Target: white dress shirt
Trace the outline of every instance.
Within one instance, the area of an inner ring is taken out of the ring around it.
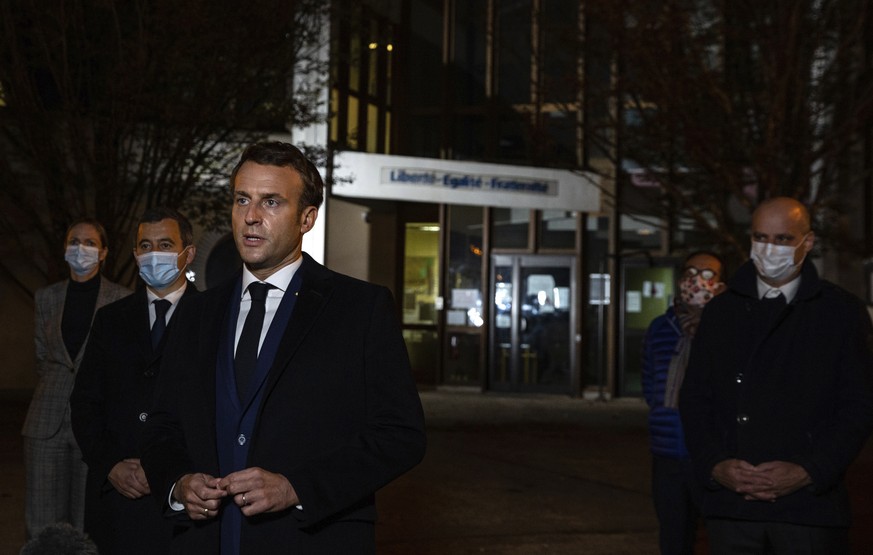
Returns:
[[[798,291],[801,280],[801,276],[799,274],[795,279],[779,287],[774,287],[766,283],[758,275],[757,280],[757,288],[758,298],[762,299],[766,297],[771,298],[777,295],[776,291],[780,292],[784,295],[786,304],[791,303]]]
[[[168,301],[172,304],[167,311],[165,317],[165,322],[169,324],[171,317],[174,312],[178,302],[186,290],[188,283],[186,279],[183,283],[181,287],[163,297],[159,297],[148,288],[146,288],[149,311],[149,329],[153,327],[156,320],[156,309],[154,303],[155,300],[163,299]]]
[[[258,346],[259,352],[273,319],[294,275],[302,263],[302,256],[295,261],[272,274],[266,280],[261,282],[274,286],[268,291],[265,303],[265,315]],[[251,303],[251,299],[247,288],[251,283],[259,281],[244,265],[242,279],[242,296],[240,300],[240,308],[236,327],[234,345],[234,355]]]
[[[296,272],[302,264],[302,256],[294,262],[277,271],[262,282],[274,286],[268,292],[265,302],[265,314],[259,342],[259,351],[284,295],[290,284]],[[259,280],[243,264],[242,287],[242,295],[240,299],[240,309],[236,327],[234,345],[234,355],[251,303],[250,295],[247,289],[248,285]],[[168,498],[169,505],[172,510],[180,512],[185,510],[184,505],[173,498],[175,484],[171,487]],[[296,505],[297,510],[302,510],[302,505]],[[154,320],[154,307],[151,311],[153,322]]]

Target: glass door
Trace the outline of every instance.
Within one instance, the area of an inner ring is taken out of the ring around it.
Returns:
[[[439,360],[439,345],[437,328],[439,280],[439,224],[435,222],[407,222],[405,226],[404,244],[402,311],[403,336],[407,346],[414,376],[418,384],[431,384],[435,382]]]
[[[573,374],[576,368],[575,358],[575,258],[570,256],[524,255],[496,255],[492,257],[491,294],[492,306],[489,389],[502,391],[565,393],[572,394]]]
[[[624,259],[622,263],[622,282],[623,294],[621,298],[621,325],[619,357],[620,378],[618,392],[622,396],[642,396],[641,355],[646,332],[651,321],[661,315],[672,305],[674,293],[674,268],[671,260],[669,265],[661,260],[653,261],[653,265],[644,265],[639,259]]]

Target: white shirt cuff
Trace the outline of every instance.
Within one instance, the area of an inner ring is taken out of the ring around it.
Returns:
[[[175,486],[174,483],[169,492],[168,499],[168,503],[171,510],[179,512],[183,512],[185,509],[184,504],[180,503],[173,498],[173,494]]]
[[[184,504],[180,503],[173,498],[173,494],[175,486],[174,483],[169,492],[168,499],[168,504],[171,510],[179,512],[183,512],[185,509]],[[302,512],[303,506],[299,504],[294,507],[298,510]]]

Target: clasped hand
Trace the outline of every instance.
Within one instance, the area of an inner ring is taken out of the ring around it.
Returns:
[[[113,487],[120,493],[126,497],[132,499],[137,499],[150,493],[150,489],[144,472],[141,466],[139,458],[125,459],[115,464],[110,471],[107,478]]]
[[[242,513],[247,516],[284,510],[299,503],[297,495],[290,483],[283,475],[266,471],[256,466],[232,473],[220,478],[201,473],[183,475],[175,484],[173,496],[179,503],[183,504],[189,517],[195,520],[203,520],[215,517],[225,497],[231,497],[234,503],[239,506]]]
[[[774,502],[778,497],[782,497],[812,483],[811,479],[805,469],[798,464],[782,461],[772,461],[754,465],[746,461],[735,459],[728,459],[717,464],[713,469],[712,475],[715,480],[728,489],[744,495],[744,499],[752,501],[767,501]]]

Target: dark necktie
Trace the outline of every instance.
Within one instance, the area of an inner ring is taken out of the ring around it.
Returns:
[[[774,289],[767,292],[761,301],[770,310],[779,310],[786,306],[786,300],[784,294],[778,290]]]
[[[158,299],[153,302],[155,309],[156,318],[151,330],[151,341],[153,349],[156,349],[166,329],[166,315],[171,305],[170,301],[163,299]]]
[[[757,306],[754,326],[757,330],[757,334],[762,336],[768,333],[772,326],[776,321],[778,316],[786,305],[785,299],[784,295],[777,291],[771,290],[759,301]]]
[[[235,358],[235,372],[237,389],[240,399],[244,399],[246,394],[249,381],[254,374],[257,362],[259,345],[265,313],[265,300],[268,292],[273,286],[268,284],[253,282],[248,286],[251,302],[237,346]]]

